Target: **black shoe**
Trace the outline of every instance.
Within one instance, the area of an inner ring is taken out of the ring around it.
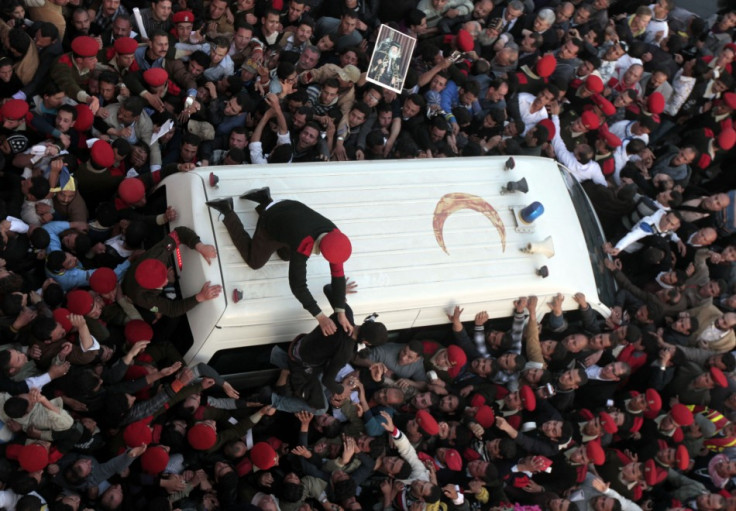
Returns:
[[[262,188],[249,190],[240,196],[240,199],[250,200],[259,204],[269,204],[272,200],[269,187],[264,187]]]
[[[290,259],[290,249],[287,245],[287,247],[283,247],[277,250],[277,256],[283,261],[289,261]]]
[[[228,213],[233,211],[233,198],[225,198],[227,199],[222,199],[210,201],[206,202],[206,205],[214,209],[220,213],[224,215]]]

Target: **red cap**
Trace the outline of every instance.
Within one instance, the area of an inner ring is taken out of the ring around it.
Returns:
[[[95,270],[89,279],[89,283],[92,290],[100,294],[106,294],[111,292],[115,289],[117,282],[117,277],[112,269],[106,267],[102,267]]]
[[[73,326],[70,321],[69,318],[70,311],[65,308],[58,308],[53,311],[53,316],[56,321],[61,324],[66,333],[68,333],[72,330]]]
[[[138,447],[145,444],[147,445],[151,443],[153,438],[153,432],[148,420],[141,420],[130,424],[124,429],[123,437],[125,444],[129,447]]]
[[[144,183],[139,178],[126,178],[119,184],[118,193],[122,200],[129,205],[135,204],[144,198],[146,192]]]
[[[161,86],[167,83],[168,79],[168,73],[162,68],[152,68],[147,70],[143,74],[143,78],[146,83],[152,87],[156,87]]]
[[[607,99],[599,94],[592,95],[592,100],[605,116],[611,116],[616,113],[616,109],[612,103]]]
[[[235,468],[237,473],[239,477],[242,477],[253,471],[253,465],[251,461],[248,457],[243,457],[237,464]]]
[[[667,471],[658,467],[653,459],[650,459],[645,462],[644,467],[644,476],[646,483],[650,486],[654,486],[662,482],[666,479],[667,475]]]
[[[600,125],[600,120],[597,115],[590,111],[585,111],[581,116],[582,122],[586,129],[591,130],[596,130]]]
[[[18,99],[10,99],[3,104],[0,112],[2,113],[3,119],[14,120],[22,120],[29,111],[29,104],[25,101]]]
[[[476,412],[474,418],[483,428],[488,428],[494,425],[495,421],[495,416],[493,410],[490,406],[483,404],[485,405],[480,406]]]
[[[151,290],[161,288],[167,283],[168,275],[168,269],[164,263],[156,259],[149,258],[141,262],[136,269],[135,274],[135,280],[142,288]]]
[[[727,92],[723,94],[722,98],[725,104],[730,108],[734,110],[736,110],[736,93],[732,92]]]
[[[716,367],[710,367],[710,373],[715,384],[720,387],[724,387],[724,388],[728,386],[728,381],[723,371]]]
[[[635,433],[639,431],[643,425],[644,421],[643,417],[642,417],[638,415],[633,417],[632,424],[630,427],[629,432],[631,433]]]
[[[151,447],[148,447],[141,457],[141,467],[146,474],[157,475],[164,471],[169,461],[169,455],[165,448],[159,445]]]
[[[33,443],[23,446],[18,453],[18,461],[22,469],[30,473],[42,470],[49,464],[49,455],[47,450],[40,444]]]
[[[620,138],[614,134],[610,132],[605,124],[602,124],[598,132],[599,138],[605,142],[607,146],[613,149],[621,146],[622,142]]]
[[[535,68],[537,75],[543,78],[546,78],[552,75],[555,70],[557,62],[555,57],[551,54],[547,54],[540,58],[536,63]]]
[[[519,390],[519,396],[523,406],[527,411],[534,411],[536,407],[536,398],[534,392],[531,387],[527,385],[523,385]]]
[[[145,377],[149,374],[147,368],[141,365],[134,364],[129,366],[125,375],[125,379],[131,381],[136,380],[140,378]]]
[[[88,291],[79,289],[75,289],[67,293],[67,308],[71,313],[81,315],[83,316],[87,314],[92,310],[94,303],[94,299]]]
[[[349,238],[338,229],[334,229],[324,236],[319,243],[320,251],[327,261],[334,264],[341,264],[348,260],[352,252],[352,247]]]
[[[692,413],[685,405],[680,403],[675,403],[677,404],[673,405],[669,413],[673,421],[678,425],[682,427],[686,427],[691,425],[694,421],[694,417]]]
[[[201,423],[198,423],[189,428],[187,435],[187,439],[191,447],[197,450],[208,450],[216,444],[217,440],[217,435],[215,430],[209,425]]]
[[[172,19],[174,23],[192,23],[195,21],[194,14],[190,11],[179,11],[173,15]]]
[[[542,471],[546,471],[552,466],[553,462],[552,460],[544,456],[538,455],[533,457],[535,466],[538,462],[541,466],[540,470]]]
[[[645,392],[647,410],[651,412],[656,414],[661,410],[662,406],[662,401],[660,396],[657,390],[652,388],[648,388]]]
[[[653,92],[647,99],[647,110],[652,114],[659,114],[663,112],[665,107],[665,99],[663,95],[659,92]]]
[[[724,45],[724,48],[727,48],[731,50],[735,53],[736,53],[736,44],[734,43],[729,43]]]
[[[151,326],[143,320],[135,319],[130,321],[125,325],[124,334],[127,343],[131,345],[141,341],[150,341],[153,336],[153,330]]]
[[[71,49],[77,56],[86,57],[92,57],[96,56],[100,49],[100,47],[96,39],[89,36],[83,36],[79,36],[73,39],[71,43]]]
[[[601,425],[605,431],[609,434],[614,434],[618,431],[618,427],[615,422],[612,416],[606,412],[603,411],[599,413],[599,417]]]
[[[94,115],[90,108],[85,104],[80,103],[75,106],[77,113],[77,117],[73,127],[76,131],[80,132],[84,132],[88,130],[92,127],[94,120]]]
[[[718,144],[721,149],[726,150],[730,150],[736,143],[736,131],[732,128],[723,129],[718,136]]]
[[[585,86],[590,92],[594,94],[598,94],[602,93],[604,89],[604,85],[602,79],[598,76],[594,74],[590,74],[587,78],[585,82]]]
[[[113,46],[116,53],[121,55],[132,54],[137,50],[138,44],[136,40],[130,37],[122,37],[115,40]]]
[[[457,450],[448,448],[445,453],[445,464],[447,468],[453,471],[461,471],[463,463],[462,458],[460,454]]]
[[[548,142],[551,142],[554,137],[556,133],[556,128],[552,120],[547,118],[536,123],[543,126],[547,129],[548,133]]]
[[[266,442],[257,442],[250,451],[250,459],[255,466],[261,470],[267,470],[276,465],[277,457],[276,451]]]
[[[605,453],[601,445],[596,441],[592,441],[585,444],[586,453],[589,460],[595,465],[602,465],[605,461]]]
[[[486,399],[483,395],[478,393],[474,395],[471,399],[470,404],[471,407],[475,407],[477,408],[482,406],[486,404]]]
[[[689,467],[690,459],[689,453],[685,445],[682,444],[677,447],[676,452],[676,459],[677,467],[681,470],[685,470]]]
[[[97,168],[107,168],[113,165],[115,156],[112,146],[106,140],[97,140],[92,146],[90,150],[91,159]]]
[[[452,378],[456,378],[466,363],[467,361],[467,357],[464,351],[458,346],[454,345],[450,345],[447,349],[447,353],[449,361],[453,365],[448,370],[448,375]]]
[[[419,410],[416,414],[415,418],[417,423],[422,430],[426,433],[431,436],[437,435],[439,432],[439,426],[436,420],[428,411],[424,410]]]
[[[474,50],[475,44],[472,35],[468,31],[464,29],[459,29],[456,39],[456,45],[459,50],[463,52],[469,52]]]

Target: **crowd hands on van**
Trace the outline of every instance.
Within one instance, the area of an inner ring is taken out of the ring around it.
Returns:
[[[736,509],[736,391],[734,263],[736,259],[733,129],[736,13],[727,7],[705,20],[666,0],[651,5],[638,1],[346,0],[158,0],[151,3],[114,0],[5,0],[1,5],[0,114],[0,311],[0,422],[0,508],[23,511],[240,509],[337,511],[363,509],[711,510]],[[611,271],[620,287],[609,318],[596,318],[583,295],[553,297],[546,310],[533,295],[509,304],[513,322],[501,330],[490,327],[486,313],[464,318],[461,307],[449,312],[450,326],[438,340],[416,339],[404,344],[387,342],[375,325],[308,334],[302,341],[352,349],[312,353],[320,363],[308,364],[285,352],[275,385],[245,398],[207,365],[186,366],[172,336],[182,315],[200,302],[218,297],[222,287],[208,282],[192,297],[177,297],[173,267],[181,250],[197,250],[208,263],[218,254],[188,228],[165,229],[178,213],[151,192],[165,176],[199,166],[471,155],[547,155],[561,161],[586,188],[606,233],[604,271]],[[401,95],[366,80],[368,61],[381,22],[418,39]],[[580,310],[563,315],[563,301],[573,299]]]

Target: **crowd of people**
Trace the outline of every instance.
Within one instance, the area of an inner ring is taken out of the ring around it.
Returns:
[[[391,0],[4,0],[0,8],[0,383],[0,506],[8,511],[228,510],[303,511],[635,510],[736,510],[736,293],[736,173],[735,87],[736,13],[727,6],[706,20],[666,0]],[[185,312],[222,294],[220,284],[206,281],[194,296],[182,296],[174,276],[187,249],[216,264],[217,251],[188,227],[167,227],[178,215],[154,189],[168,175],[206,166],[325,161],[471,157],[486,155],[556,157],[586,189],[607,237],[605,268],[619,285],[609,318],[597,317],[582,294],[540,303],[533,290],[510,305],[508,325],[453,309],[444,330],[398,342],[378,317],[356,324],[350,305],[350,241],[336,226],[301,202],[272,202],[267,188],[242,196],[256,203],[261,220],[252,240],[227,200],[212,202],[246,263],[256,270],[274,253],[290,262],[291,290],[317,321],[315,329],[270,354],[279,379],[257,390],[236,389],[204,362],[187,367],[179,334]],[[398,93],[368,80],[370,56],[382,23],[417,39],[407,77],[397,77],[398,61],[379,68]],[[307,289],[306,259],[320,252],[330,263],[332,282],[325,289],[335,314],[323,313]]]

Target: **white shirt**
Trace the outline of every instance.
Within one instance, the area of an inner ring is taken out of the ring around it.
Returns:
[[[596,161],[592,160],[587,163],[583,164],[578,161],[572,152],[568,150],[560,136],[561,130],[558,116],[553,115],[552,120],[555,126],[556,132],[552,142],[555,152],[557,160],[565,166],[578,181],[582,181],[591,180],[603,186],[608,186],[599,164]]]
[[[548,118],[548,114],[545,108],[543,108],[536,112],[532,113],[530,110],[532,104],[537,97],[528,93],[518,93],[518,104],[522,122],[524,122],[525,128],[522,134],[522,137],[540,121]]]

